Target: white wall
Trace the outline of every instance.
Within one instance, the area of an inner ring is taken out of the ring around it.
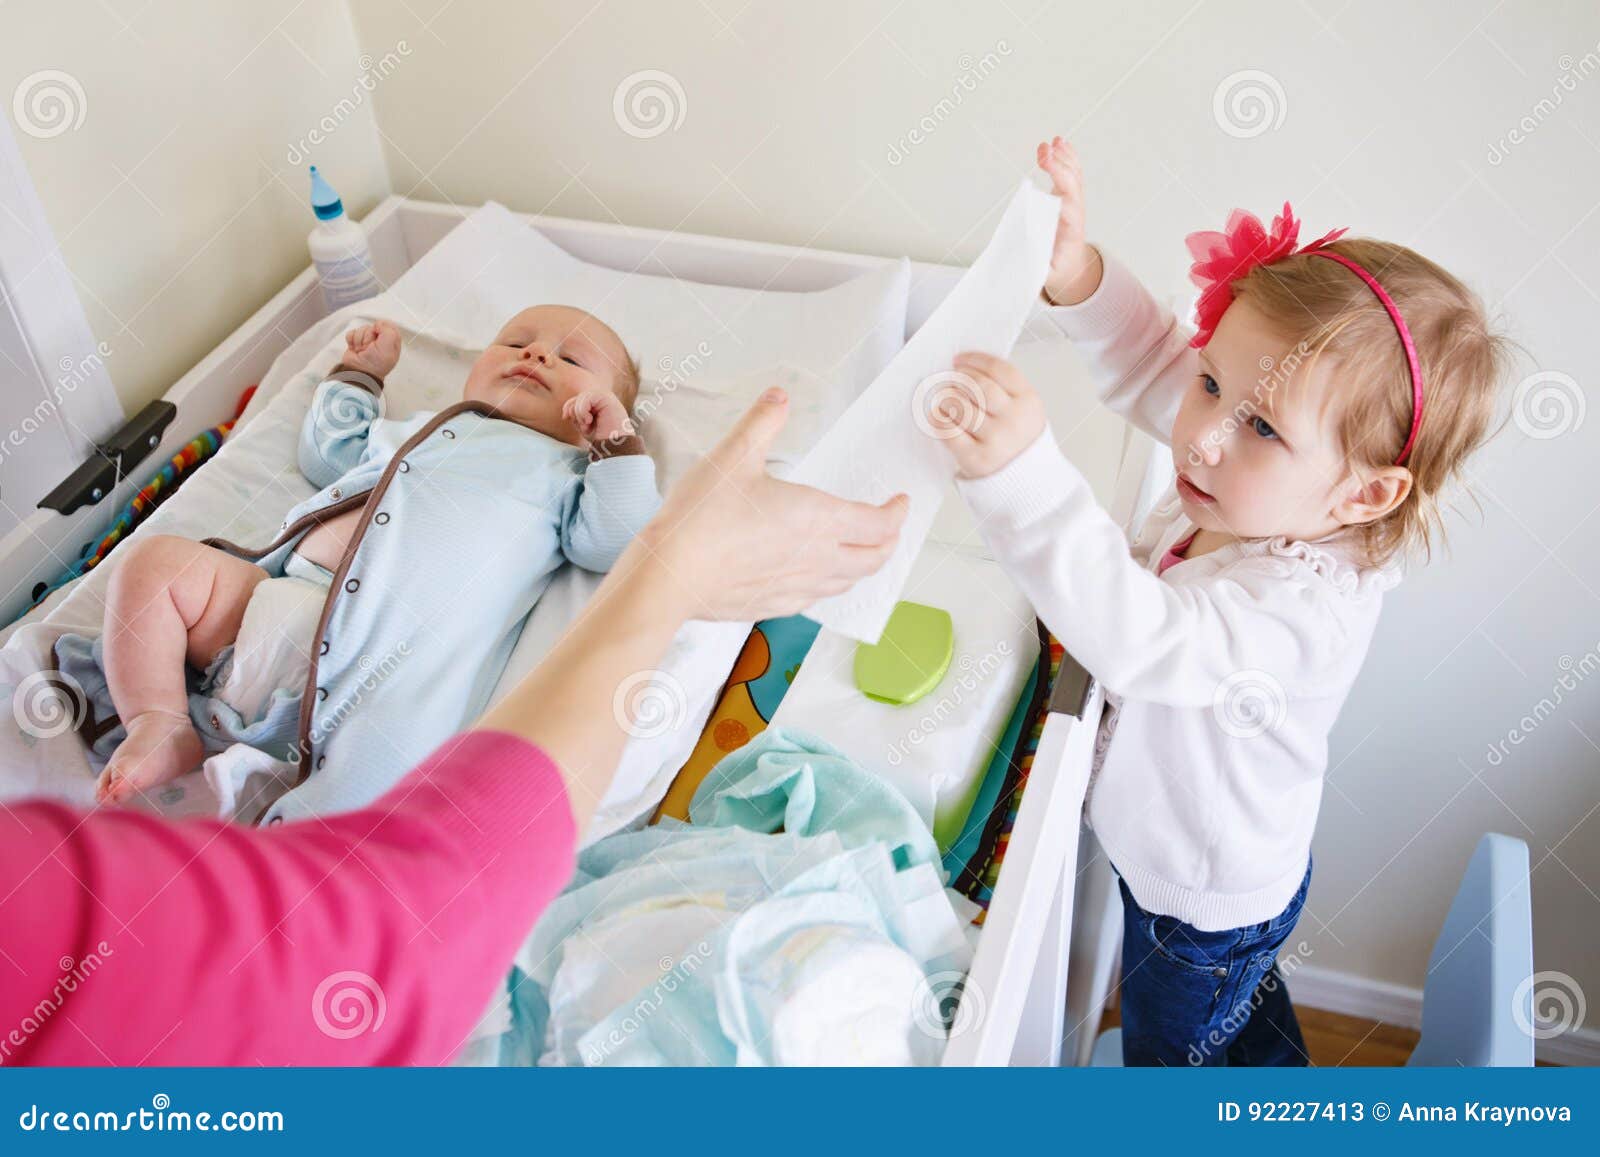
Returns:
[[[368,52],[406,38],[414,52],[376,96],[395,191],[467,203],[495,197],[518,209],[936,260],[967,260],[977,252],[1039,137],[1061,131],[1077,141],[1088,167],[1092,232],[1165,294],[1184,292],[1184,232],[1218,227],[1235,204],[1266,212],[1291,198],[1314,234],[1337,225],[1411,244],[1473,282],[1498,309],[1532,356],[1517,372],[1556,371],[1555,391],[1577,405],[1595,383],[1592,338],[1600,297],[1600,10],[1579,0],[1498,7],[1489,2],[1354,0],[1326,19],[1318,5],[1269,3],[846,3],[459,3],[352,0],[361,42]],[[1551,438],[1536,440],[1512,423],[1476,467],[1484,514],[1456,524],[1454,556],[1416,574],[1393,595],[1366,671],[1335,731],[1308,914],[1301,925],[1312,965],[1420,987],[1432,939],[1478,834],[1498,829],[1532,846],[1537,967],[1571,974],[1600,1005],[1600,678],[1588,678],[1497,767],[1484,754],[1550,691],[1564,664],[1600,647],[1600,525],[1589,480],[1600,453],[1600,415]],[[613,111],[619,84],[645,69],[670,74],[675,126],[647,138],[627,133]],[[1267,121],[1227,114],[1230,91],[1265,93]],[[1525,116],[1532,127],[1520,144],[1503,139]]]
[[[387,193],[387,178],[349,13],[342,4],[177,0],[140,4],[81,0],[10,0],[0,8],[0,96],[95,335],[112,349],[105,363],[129,414],[160,394],[309,262],[304,238],[312,226],[304,161],[291,163],[291,152],[328,116],[335,127],[313,157],[337,184],[350,212],[363,213]]]

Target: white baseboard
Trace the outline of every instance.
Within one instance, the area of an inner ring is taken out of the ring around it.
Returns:
[[[1297,967],[1285,977],[1293,1001],[1300,1005],[1417,1029],[1421,1026],[1422,990],[1305,964]],[[1549,1063],[1578,1066],[1600,1066],[1600,1028],[1584,1027],[1536,1043],[1536,1059]]]

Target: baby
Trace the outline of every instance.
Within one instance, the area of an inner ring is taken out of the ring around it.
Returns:
[[[1307,1064],[1305,1045],[1275,957],[1305,905],[1331,729],[1367,655],[1385,592],[1400,581],[1407,556],[1423,556],[1437,527],[1442,496],[1488,433],[1507,354],[1475,294],[1440,266],[1400,245],[1331,233],[1302,246],[1289,206],[1270,225],[1236,211],[1224,231],[1191,234],[1198,328],[1187,329],[1117,261],[1087,243],[1080,163],[1070,145],[1056,137],[1036,153],[1062,204],[1044,305],[1087,362],[1103,401],[1169,449],[1176,477],[1131,545],[1055,442],[1040,395],[1013,364],[977,353],[956,360],[970,397],[947,400],[935,417],[964,479],[959,486],[989,545],[1050,629],[1107,689],[1085,811],[1119,878],[1125,919],[1120,993],[1124,1063],[1131,1065]]]
[[[300,433],[299,469],[323,490],[291,512],[276,540],[258,549],[158,535],[128,544],[110,584],[102,649],[105,684],[127,736],[114,750],[96,788],[100,802],[119,803],[195,768],[207,755],[202,732],[219,747],[242,741],[298,763],[300,783],[335,751],[349,766],[302,803],[301,814],[341,810],[374,799],[418,758],[483,709],[527,615],[564,559],[594,571],[605,571],[659,506],[652,464],[629,418],[639,385],[637,370],[621,339],[599,319],[577,308],[544,304],[516,314],[470,367],[460,403],[398,422],[381,417],[383,381],[400,359],[400,332],[383,320],[350,332],[343,362],[318,388]],[[198,693],[188,693],[186,664],[206,674]]]

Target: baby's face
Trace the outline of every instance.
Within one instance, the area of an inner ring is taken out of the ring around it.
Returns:
[[[1310,355],[1275,330],[1247,300],[1238,300],[1228,308],[1209,343],[1200,353],[1200,373],[1184,393],[1175,423],[1171,448],[1185,514],[1201,528],[1244,539],[1283,536],[1313,541],[1344,526],[1335,511],[1351,486],[1352,474],[1338,435],[1338,400],[1320,416],[1317,411],[1334,374],[1325,360],[1313,369]]]
[[[463,390],[465,400],[485,402],[497,408],[501,416],[569,444],[583,446],[583,440],[562,414],[564,404],[578,394],[596,390],[617,394],[626,378],[627,350],[618,336],[594,316],[570,306],[542,305],[522,311],[509,321],[473,365]]]

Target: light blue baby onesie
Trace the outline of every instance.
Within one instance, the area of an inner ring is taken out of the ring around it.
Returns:
[[[208,692],[210,679],[191,695],[191,714],[212,750],[241,741],[299,763],[301,781],[261,816],[265,823],[350,810],[375,800],[435,747],[484,710],[529,614],[563,561],[605,572],[660,505],[651,458],[640,452],[588,462],[586,451],[499,417],[483,404],[466,402],[399,421],[382,418],[380,399],[359,384],[330,380],[319,385],[301,431],[299,469],[322,490],[290,511],[276,540],[258,549],[210,539],[211,544],[253,561],[277,577],[301,537],[321,521],[350,509],[365,508],[342,564],[336,569],[317,635],[310,641],[312,669],[305,688],[279,691],[263,719],[244,720]],[[112,712],[102,677],[85,639],[57,648],[62,667],[79,677],[102,719]],[[101,738],[113,746],[121,727]]]

